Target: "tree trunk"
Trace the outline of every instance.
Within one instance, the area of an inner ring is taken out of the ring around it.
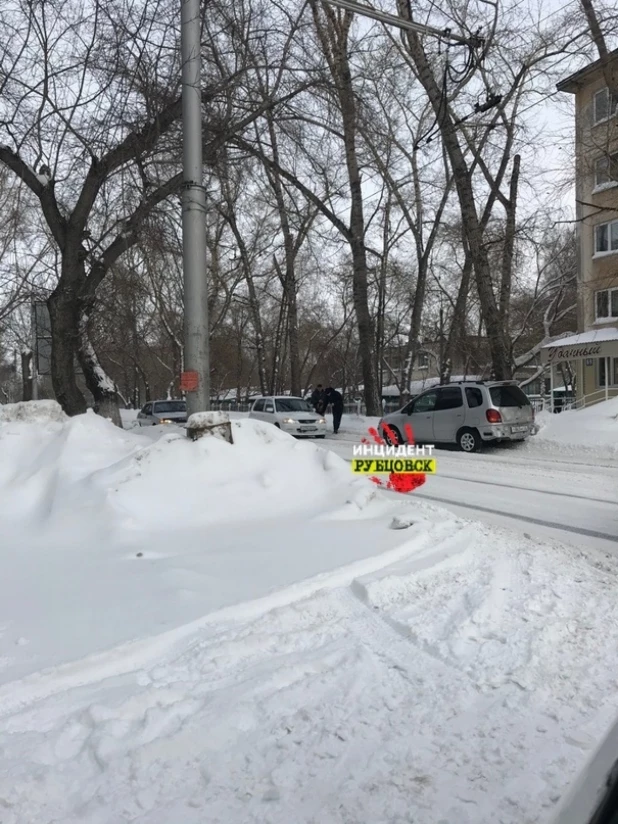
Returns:
[[[22,400],[27,402],[33,400],[33,377],[34,373],[33,366],[33,352],[30,350],[23,350],[21,354],[22,386]]]
[[[338,17],[332,9],[323,4],[323,10],[328,19],[325,26],[320,19],[315,1],[312,6],[316,28],[336,86],[342,121],[346,163],[351,200],[349,229],[353,268],[353,299],[359,334],[359,352],[363,375],[365,404],[368,416],[378,416],[382,413],[378,387],[375,331],[369,308],[368,285],[368,272],[366,250],[362,184],[356,144],[357,128],[356,100],[348,57],[348,34],[353,15],[348,12]]]
[[[466,338],[466,310],[472,272],[472,260],[471,256],[466,252],[459,289],[453,312],[453,316],[448,336],[444,354],[445,362],[450,361],[449,381],[452,368],[453,355],[456,350],[463,351],[465,346]]]
[[[484,243],[483,230],[477,212],[471,172],[458,139],[456,124],[443,98],[443,92],[437,81],[418,34],[408,31],[406,37],[408,51],[414,62],[421,82],[426,92],[438,122],[444,146],[450,161],[459,202],[463,228],[472,260],[482,312],[492,357],[493,369],[496,379],[506,380],[512,377],[509,341],[501,322],[499,307],[494,295],[490,263]],[[409,12],[404,0],[398,0],[399,14],[409,21]]]
[[[514,254],[515,250],[517,200],[520,166],[520,155],[515,155],[513,162],[513,167],[510,184],[510,194],[506,210],[505,234],[503,247],[501,279],[499,306],[499,312],[503,328],[510,339],[510,309]]]
[[[296,284],[294,279],[293,288],[288,289],[288,334],[290,375],[291,391],[293,395],[301,396],[301,377],[300,354],[297,298],[296,289]]]
[[[122,428],[116,386],[106,373],[101,364],[90,340],[88,332],[89,312],[84,312],[80,324],[80,340],[77,354],[87,386],[93,397],[97,414],[110,419],[117,426]]]
[[[72,416],[85,413],[87,408],[86,401],[76,382],[75,365],[75,357],[79,332],[81,302],[76,290],[76,286],[69,287],[62,275],[56,288],[47,301],[49,311],[52,338],[51,369],[52,384],[56,398],[66,414]]]

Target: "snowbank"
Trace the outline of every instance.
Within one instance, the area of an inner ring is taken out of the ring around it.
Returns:
[[[137,421],[138,409],[119,409],[122,424],[124,429],[131,429],[136,428],[139,426]]]
[[[210,437],[192,443],[183,431],[160,427],[159,436],[123,431],[92,412],[60,423],[33,424],[20,422],[0,424],[0,520],[3,530],[0,558],[0,626],[12,626],[11,632],[0,636],[0,682],[154,633],[357,560],[382,554],[406,539],[388,528],[388,515],[396,503],[382,496],[369,481],[351,475],[349,463],[311,443],[299,442],[272,426],[249,420],[233,421],[234,446]],[[23,637],[32,641],[22,648],[17,642]]]
[[[50,400],[42,400],[38,401],[20,402],[12,404],[0,405],[0,423],[20,422],[27,423],[47,423],[51,422],[62,423],[68,420],[60,405],[56,401]]]
[[[232,421],[234,445],[210,437],[193,444],[182,430],[164,431],[156,440],[119,429],[92,412],[60,424],[34,427],[18,423],[0,426],[3,456],[0,472],[0,519],[10,523],[28,518],[41,527],[53,523],[70,527],[87,514],[108,529],[147,531],[248,520],[286,514],[317,512],[372,489],[368,481],[352,477],[348,463],[313,444],[299,442],[272,426],[252,420]]]
[[[537,415],[536,421],[540,428],[536,436],[529,442],[530,446],[540,445],[547,448],[552,448],[564,452],[574,452],[582,449],[598,451],[604,454],[612,453],[618,458],[618,397],[583,409],[571,410],[553,414],[544,412]]]

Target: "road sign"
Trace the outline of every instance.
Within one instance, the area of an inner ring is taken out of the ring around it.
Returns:
[[[180,384],[180,391],[193,392],[197,390],[199,386],[199,373],[196,371],[186,371],[181,373]]]

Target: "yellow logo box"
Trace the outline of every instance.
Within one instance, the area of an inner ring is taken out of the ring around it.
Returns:
[[[400,474],[435,474],[436,470],[436,460],[432,458],[428,459],[424,458],[403,458],[401,459],[353,459],[352,464],[352,472],[359,474],[370,474],[370,475],[395,473]]]

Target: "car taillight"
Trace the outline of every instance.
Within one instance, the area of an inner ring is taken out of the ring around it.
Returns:
[[[502,422],[502,418],[500,413],[497,409],[486,409],[486,417],[489,423],[494,424]]]

